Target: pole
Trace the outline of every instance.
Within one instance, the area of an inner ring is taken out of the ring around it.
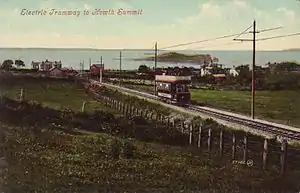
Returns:
[[[89,78],[91,78],[91,58],[89,58]]]
[[[119,76],[121,76],[119,78],[120,82],[119,82],[121,85],[121,77],[122,63],[122,51],[120,51],[119,62],[120,60],[119,68],[120,72]]]
[[[256,47],[256,22],[254,19],[253,24],[253,55],[252,72],[252,97],[251,112],[251,116],[253,120],[255,116],[255,59],[256,55],[255,57]]]
[[[99,80],[100,78],[99,82],[102,83],[102,67],[100,67],[100,75]]]
[[[100,69],[99,76],[99,82],[102,83],[102,72],[103,60],[102,55],[100,61],[100,66],[99,71]]]
[[[83,59],[82,66],[82,72],[84,72],[84,61]]]
[[[158,53],[157,46],[157,41],[155,44],[155,53],[154,68],[154,75],[156,75],[157,61],[157,51]],[[156,81],[154,81],[154,92],[156,96],[156,90],[157,84],[156,86]]]

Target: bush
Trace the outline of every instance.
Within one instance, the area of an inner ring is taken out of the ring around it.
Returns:
[[[114,159],[119,159],[120,154],[122,145],[120,141],[118,139],[114,139],[111,144],[110,147],[109,152],[110,156]]]
[[[123,143],[123,153],[124,157],[128,159],[133,158],[134,154],[135,147],[134,147],[133,143],[128,140],[125,140]]]

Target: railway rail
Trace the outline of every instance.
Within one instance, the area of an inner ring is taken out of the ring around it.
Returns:
[[[252,119],[242,115],[237,114],[210,108],[194,105],[190,105],[186,107],[181,107],[175,106],[178,108],[187,109],[204,114],[205,114],[218,119],[234,123],[239,125],[246,126],[253,129],[268,133],[288,139],[300,141],[300,128],[293,127],[285,125],[279,124],[257,119]],[[90,80],[92,84],[97,84],[115,88],[119,90],[122,90],[129,93],[142,97],[155,100],[159,100],[159,97],[155,96],[155,95],[123,87],[122,86],[105,83],[101,83],[97,81]]]

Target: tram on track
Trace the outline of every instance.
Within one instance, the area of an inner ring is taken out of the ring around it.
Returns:
[[[164,75],[156,75],[155,78],[155,82],[156,86],[155,95],[159,97],[160,99],[161,100],[167,103],[175,104],[181,106],[188,106],[191,102],[191,95],[188,88],[188,85],[191,84],[191,76],[180,76],[168,75],[162,74]]]

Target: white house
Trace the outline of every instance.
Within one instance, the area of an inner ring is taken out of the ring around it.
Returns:
[[[237,72],[234,65],[233,68],[229,70],[229,74],[233,76],[238,76],[239,75],[238,70]]]
[[[201,73],[201,76],[211,75],[212,73],[211,74],[212,67],[204,67],[206,68],[201,68],[200,75]]]

